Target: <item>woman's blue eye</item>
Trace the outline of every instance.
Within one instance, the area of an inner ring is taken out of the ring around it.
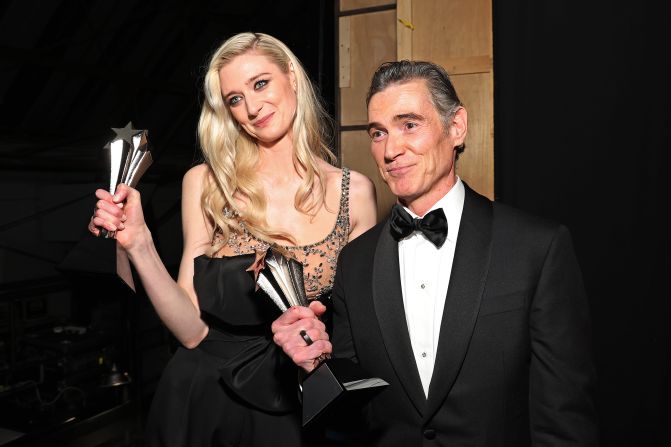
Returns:
[[[228,101],[229,105],[229,106],[233,106],[237,104],[237,103],[241,101],[241,97],[239,96],[232,96],[234,97],[230,97]]]
[[[254,87],[257,90],[263,87],[268,84],[268,81],[266,80],[259,80],[255,82]]]

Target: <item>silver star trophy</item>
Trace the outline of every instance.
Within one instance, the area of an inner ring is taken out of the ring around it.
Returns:
[[[276,250],[269,249],[264,260],[268,270],[261,270],[258,275],[257,284],[273,301],[282,312],[286,311],[288,307],[295,306],[308,306],[309,302],[305,290],[303,282],[303,268],[302,264],[293,259],[284,256]]]
[[[323,354],[317,359],[317,366],[302,382],[303,397],[302,424],[305,427],[322,414],[341,396],[349,393],[376,390],[389,385],[386,381],[377,377],[372,377],[357,364],[346,358],[331,359],[329,355]],[[268,295],[283,313],[291,306],[309,306],[309,301],[305,292],[303,280],[303,267],[301,263],[291,258],[286,257],[281,253],[271,248],[262,254],[257,253],[257,260],[246,270],[255,272],[257,285]],[[300,331],[300,335],[308,345],[314,343],[304,331]]]
[[[145,130],[134,129],[131,121],[123,128],[111,128],[116,133],[116,137],[105,145],[104,149],[109,151],[109,193],[114,194],[118,185],[122,182],[134,188],[153,161],[149,148],[147,135],[149,131]],[[101,231],[105,238],[113,238],[116,232],[109,232],[104,229]]]

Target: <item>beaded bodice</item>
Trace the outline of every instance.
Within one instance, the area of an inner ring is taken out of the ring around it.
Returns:
[[[349,212],[349,168],[342,168],[341,192],[338,215],[331,231],[322,240],[308,245],[296,246],[280,245],[287,253],[303,264],[304,283],[307,296],[312,298],[330,291],[334,280],[338,255],[347,242],[350,229]],[[231,251],[236,255],[240,255],[268,250],[270,244],[253,236],[246,228],[243,221],[239,219],[240,232],[231,232],[228,240],[225,244],[227,251]]]

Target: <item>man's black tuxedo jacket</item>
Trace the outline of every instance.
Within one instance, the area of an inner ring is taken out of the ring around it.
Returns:
[[[382,378],[391,383],[371,400],[362,411],[368,438],[363,445],[398,446],[440,445],[449,446],[594,446],[598,444],[597,424],[592,396],[595,374],[591,356],[589,313],[580,272],[567,229],[560,225],[532,217],[505,205],[492,202],[466,187],[465,201],[442,321],[434,369],[428,396],[424,395],[409,338],[401,291],[397,242],[391,238],[387,221],[381,223],[346,246],[340,255],[333,293],[333,356],[355,358],[370,375]]]

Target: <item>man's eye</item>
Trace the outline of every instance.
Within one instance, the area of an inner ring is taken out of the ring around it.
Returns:
[[[254,86],[255,90],[262,88],[268,84],[268,81],[266,80],[259,80],[255,82]]]
[[[407,129],[412,129],[418,126],[417,125],[417,124],[413,122],[408,122],[404,124]]]
[[[240,102],[241,101],[241,97],[239,96],[233,96],[228,99],[228,102],[229,106],[233,106]]]
[[[384,132],[383,132],[379,130],[374,130],[369,133],[370,137],[373,141],[377,141],[384,137]]]

